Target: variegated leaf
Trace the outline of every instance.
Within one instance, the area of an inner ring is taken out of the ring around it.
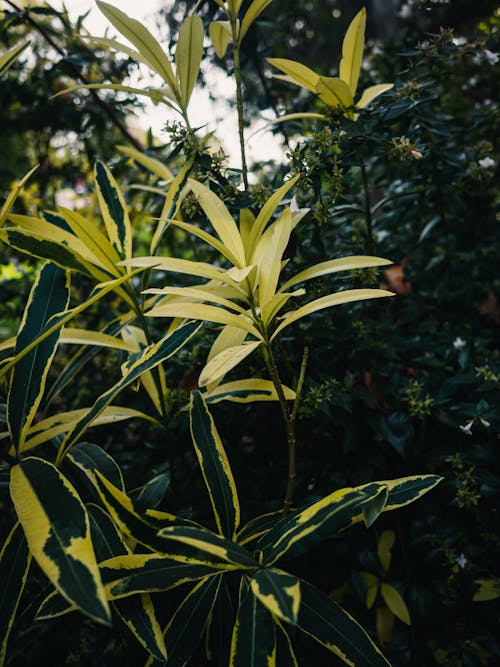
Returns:
[[[265,568],[258,571],[250,581],[250,587],[252,592],[267,609],[275,616],[290,624],[295,625],[297,622],[301,601],[300,580],[295,577],[275,568]]]

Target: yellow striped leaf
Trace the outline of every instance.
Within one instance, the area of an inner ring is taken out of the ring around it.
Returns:
[[[167,661],[167,653],[161,627],[158,621],[154,605],[150,595],[144,593],[137,596],[123,598],[114,602],[113,606],[117,613],[134,635],[142,646],[146,649],[152,658],[159,661],[163,664]]]
[[[2,584],[0,588],[0,665],[4,664],[9,636],[15,617],[20,599],[23,592],[28,573],[31,560],[31,556],[21,524],[17,521],[6,539],[0,552],[0,580]]]
[[[65,598],[94,620],[103,623],[110,623],[110,613],[91,540],[88,514],[76,491],[69,481],[50,462],[34,457],[28,457],[12,468],[11,473],[10,491],[17,515],[25,533],[30,551],[41,569],[56,588]]]
[[[256,348],[260,346],[261,341],[246,342],[238,346],[229,347],[214,357],[206,364],[201,373],[198,382],[199,386],[203,387],[215,381],[220,379],[252,353]]]
[[[229,310],[232,309],[244,315],[247,311],[236,303],[219,295],[222,290],[212,283],[208,287],[204,285],[195,287],[176,287],[152,288],[144,291],[145,294],[165,295],[166,296],[172,295],[181,297],[181,299],[165,300],[160,300],[155,307],[159,308],[171,303],[208,301],[222,306]],[[233,290],[226,288],[230,292],[231,296],[239,294]]]
[[[200,392],[196,391],[191,393],[190,412],[190,425],[194,446],[211,501],[217,527],[220,534],[232,539],[238,527],[240,519],[240,509],[238,496],[235,483],[228,459],[213,419]]]
[[[353,98],[357,88],[362,61],[364,46],[364,40],[366,21],[366,9],[362,8],[360,12],[356,15],[350,24],[344,38],[342,48],[342,56],[339,69],[340,73],[340,78],[346,82],[351,92]]]
[[[276,644],[275,625],[271,614],[249,589],[241,599],[232,635],[229,667],[276,667]]]
[[[229,211],[222,200],[206,186],[192,179],[188,179],[189,186],[196,197],[198,202],[221,240],[229,249],[236,259],[238,268],[243,268],[245,265],[245,253],[241,237],[238,228]]]
[[[17,357],[38,339],[38,344],[15,365],[11,380],[7,402],[7,423],[16,452],[22,451],[27,434],[41,402],[49,369],[58,345],[60,329],[55,331],[43,341],[39,341],[41,332],[45,329],[51,317],[66,310],[70,294],[69,273],[50,263],[46,263],[41,269],[31,290],[16,339],[15,357]]]
[[[271,381],[258,378],[251,378],[247,379],[242,379],[218,385],[203,395],[204,399],[207,404],[217,403],[224,400],[239,403],[245,403],[259,401],[274,401],[279,400],[274,385]],[[286,400],[294,400],[296,395],[295,391],[284,385],[282,386]]]
[[[348,665],[359,667],[390,667],[390,664],[360,625],[349,614],[326,595],[306,582],[301,581],[301,601],[298,618],[297,625],[302,631],[309,635],[336,655]]]
[[[300,606],[301,597],[300,586],[300,580],[295,577],[275,568],[266,568],[261,570],[254,575],[250,582],[250,587],[252,592],[267,609],[275,616],[290,624],[295,625],[297,622]]]
[[[129,259],[132,254],[132,234],[131,225],[127,208],[125,201],[118,185],[111,172],[103,162],[97,161],[94,168],[94,175],[96,187],[97,198],[109,240],[121,259]]]
[[[348,256],[319,263],[300,272],[282,284],[279,291],[283,292],[295,285],[317,277],[337,272],[379,266],[384,266],[392,264],[391,261],[379,257],[363,256]]]
[[[271,339],[272,340],[286,327],[301,318],[323,309],[347,303],[363,300],[393,296],[393,293],[385,290],[375,289],[354,289],[324,296],[315,300],[296,310],[285,314],[284,318],[280,325],[275,330]]]
[[[181,97],[183,104],[183,109],[187,108],[193,89],[199,73],[203,50],[203,42],[204,34],[203,23],[200,17],[192,15],[186,18],[181,25],[178,36],[178,41],[175,53],[175,59]]]
[[[150,252],[154,254],[160,242],[169,220],[176,216],[183,198],[187,181],[193,167],[193,161],[188,161],[180,168],[177,174],[170,184],[160,216],[158,224],[151,240],[150,248]]]

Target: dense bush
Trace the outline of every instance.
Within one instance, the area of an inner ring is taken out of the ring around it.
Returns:
[[[49,261],[40,266],[17,335],[2,344],[5,436],[2,447],[2,607],[2,661],[10,632],[6,664],[96,664],[140,663],[147,649],[154,664],[161,664],[166,644],[170,665],[194,664],[373,665],[395,665],[494,665],[500,656],[494,607],[498,592],[498,464],[494,457],[498,431],[498,259],[497,112],[495,76],[497,18],[481,23],[475,36],[463,39],[447,27],[405,45],[367,52],[360,72],[365,14],[357,14],[345,38],[338,79],[279,58],[271,61],[289,83],[302,85],[301,104],[277,124],[291,141],[285,162],[262,171],[254,184],[246,166],[240,55],[247,30],[269,3],[256,0],[240,9],[241,2],[218,2],[209,34],[220,58],[228,47],[235,72],[243,171],[228,169],[222,154],[209,149],[211,138],[190,127],[188,105],[202,56],[203,26],[195,15],[184,21],[174,46],[176,67],[144,30],[105,2],[98,5],[138,51],[125,51],[163,76],[166,87],[142,92],[178,109],[182,123],[169,125],[169,143],[148,153],[121,147],[116,166],[125,194],[103,162],[94,167],[95,194],[83,196],[79,214],[65,209],[36,216],[10,213],[18,188],[2,210],[2,237],[10,251]],[[389,513],[433,488],[441,476],[444,481],[412,507]],[[114,610],[112,629],[96,623],[109,620],[109,600]],[[117,49],[118,44],[100,39],[95,47]],[[374,83],[373,100],[359,95]]]

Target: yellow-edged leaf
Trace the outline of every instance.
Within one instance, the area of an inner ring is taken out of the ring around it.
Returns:
[[[175,218],[183,200],[184,195],[187,190],[186,184],[193,165],[193,161],[187,161],[179,170],[177,174],[170,184],[160,216],[158,225],[153,235],[150,246],[150,253],[155,254],[156,250],[170,219]]]
[[[375,289],[354,289],[324,296],[309,303],[294,311],[289,312],[285,315],[284,319],[274,332],[272,338],[273,339],[287,326],[301,318],[323,309],[355,301],[393,296],[393,293],[385,290]]]
[[[364,46],[364,40],[366,21],[366,9],[362,8],[354,18],[350,24],[343,40],[342,53],[342,57],[339,68],[340,78],[346,82],[351,92],[352,97],[354,97],[357,87],[362,61]]]
[[[121,191],[111,172],[103,162],[97,160],[94,170],[94,175],[96,186],[96,191],[99,205],[109,240],[121,259],[129,259],[132,255],[132,232],[130,220],[127,207]]]
[[[199,387],[204,387],[213,382],[220,379],[253,352],[261,343],[261,341],[253,341],[244,343],[238,346],[230,347],[220,353],[214,357],[206,364],[201,373],[198,381]]]
[[[242,379],[222,384],[218,384],[214,389],[210,389],[207,393],[203,395],[206,403],[210,404],[219,402],[225,400],[238,403],[243,403],[259,401],[274,401],[279,400],[274,386],[272,381],[258,378],[253,378],[249,379]],[[295,391],[285,385],[281,385],[285,396],[286,400],[294,400],[296,396]]]
[[[133,352],[137,349],[132,345],[119,338],[111,335],[85,329],[75,328],[64,328],[60,337],[60,343],[71,344],[96,346],[123,350],[129,352]]]

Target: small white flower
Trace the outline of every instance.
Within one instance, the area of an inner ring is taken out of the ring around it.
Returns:
[[[495,167],[495,160],[494,160],[490,157],[486,157],[478,161],[479,166],[485,169],[491,168]]]
[[[499,55],[490,51],[491,50],[485,49],[484,54],[485,58],[489,64],[493,65],[497,63],[499,59]]]
[[[460,425],[459,427],[462,432],[467,435],[470,436],[472,435],[471,431],[473,423],[474,423],[473,420],[469,420],[465,425]]]
[[[410,0],[410,1],[403,5],[401,7],[398,14],[400,18],[406,19],[411,18],[413,14],[413,2]]]
[[[460,337],[457,337],[454,341],[453,343],[453,347],[458,350],[459,350],[465,347],[466,343],[467,342]]]
[[[456,562],[462,570],[465,566],[467,564],[468,560],[463,553],[456,559]]]

